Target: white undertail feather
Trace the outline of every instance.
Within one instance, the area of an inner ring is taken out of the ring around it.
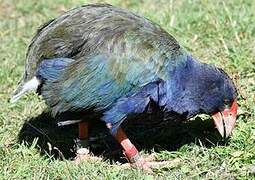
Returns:
[[[56,123],[59,125],[57,126],[62,126],[69,125],[81,122],[83,120],[65,120],[67,121],[63,121]]]
[[[39,85],[40,85],[40,82],[38,78],[37,77],[33,77],[33,78],[24,84],[22,88],[18,93],[13,95],[10,100],[11,103],[14,103],[15,102],[27,92],[31,91],[35,91],[37,90]]]

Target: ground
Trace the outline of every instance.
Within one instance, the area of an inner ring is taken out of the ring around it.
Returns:
[[[116,151],[117,157],[121,155],[117,145],[112,145],[110,135],[96,136],[94,147],[96,155],[100,155],[105,159],[94,162],[87,162],[77,167],[71,160],[74,154],[71,150],[74,146],[73,139],[76,134],[74,126],[61,128],[56,127],[54,119],[51,118],[43,101],[35,95],[28,95],[15,104],[10,104],[8,100],[23,72],[26,49],[31,39],[39,26],[63,12],[71,8],[96,1],[76,0],[58,0],[54,1],[48,0],[41,1],[33,0],[29,1],[23,0],[0,0],[0,97],[1,101],[0,106],[0,179],[134,179],[152,179],[156,178],[177,179],[254,179],[255,166],[255,81],[255,1],[251,0],[214,1],[194,0],[148,0],[144,1],[130,0],[125,1],[119,0],[110,0],[105,2],[122,7],[143,15],[159,24],[176,38],[182,45],[203,62],[213,64],[224,69],[234,79],[239,91],[238,103],[240,107],[238,111],[237,125],[231,138],[227,140],[222,140],[215,129],[209,116],[199,116],[186,123],[159,128],[155,130],[139,131],[134,130],[129,132],[131,138],[144,155],[155,152],[158,160],[168,160],[173,161],[168,166],[156,168],[153,175],[136,169],[126,169],[118,163],[123,160],[114,158],[112,151]]]

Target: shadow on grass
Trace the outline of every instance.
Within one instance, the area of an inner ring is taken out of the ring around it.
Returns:
[[[160,126],[139,126],[132,124],[125,123],[124,127],[128,136],[137,147],[140,150],[150,151],[153,150],[157,152],[163,150],[174,151],[186,144],[197,143],[206,147],[210,147],[219,144],[226,144],[219,136],[217,131],[214,127],[213,122],[209,119],[203,120],[198,117],[195,120],[183,122],[168,123]],[[51,117],[50,113],[44,112],[37,117],[32,118],[26,121],[19,133],[18,141],[21,143],[25,142],[25,144],[29,146],[37,139],[37,147],[42,155],[48,154],[49,155],[59,159],[71,159],[75,157],[75,146],[74,139],[77,138],[77,132],[78,126],[77,124],[66,126],[58,127],[55,119]],[[91,122],[90,131],[90,148],[93,154],[98,156],[102,156],[103,158],[121,162],[125,161],[120,147],[106,129],[104,123],[98,120],[93,121],[95,122]],[[127,122],[133,122],[131,120]]]

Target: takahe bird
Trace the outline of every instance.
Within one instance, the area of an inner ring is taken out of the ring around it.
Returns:
[[[105,122],[110,132],[122,146],[129,162],[144,169],[149,168],[150,163],[140,156],[137,150],[127,137],[121,127],[122,122],[130,115],[145,113],[149,112],[149,104],[152,102],[158,106],[162,114],[169,116],[173,114],[178,114],[187,119],[201,113],[212,115],[217,129],[223,137],[228,137],[233,129],[235,124],[237,112],[237,93],[234,83],[223,70],[200,62],[179,45],[175,39],[158,25],[145,18],[123,9],[103,4],[81,6],[65,13],[41,27],[32,41],[28,49],[26,67],[23,77],[11,100],[14,102],[27,92],[33,90],[40,94],[51,109],[54,116],[67,112],[77,112],[89,110],[102,113],[101,121]],[[84,139],[88,138],[87,131],[87,123],[78,121],[80,125],[80,137]],[[82,120],[86,120],[86,112]]]

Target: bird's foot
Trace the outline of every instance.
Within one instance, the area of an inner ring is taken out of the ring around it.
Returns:
[[[136,161],[132,163],[127,163],[122,165],[125,167],[128,167],[137,168],[141,169],[149,173],[153,173],[153,169],[163,167],[168,165],[172,162],[168,161],[156,161],[155,154],[152,154],[146,157],[142,156],[140,156]]]
[[[150,173],[153,173],[152,168],[160,167],[167,164],[169,163],[167,161],[161,162],[157,162],[153,160],[157,159],[155,158],[155,154],[151,154],[151,155],[145,158],[146,157],[141,156],[136,148],[130,141],[127,137],[123,129],[121,128],[119,128],[115,136],[115,137],[121,145],[122,146],[124,150],[123,152],[126,157],[129,161],[130,163],[126,165],[122,165],[125,166],[130,167],[134,167],[142,169]]]
[[[135,162],[134,163],[130,163],[130,166],[135,168],[139,168],[146,171],[150,173],[153,173],[152,169],[150,168],[152,168],[150,163],[152,162],[148,160],[142,156]]]
[[[91,154],[88,148],[81,148],[77,150],[75,159],[74,160],[75,164],[78,165],[82,163],[82,162],[89,161],[93,161],[102,160],[102,158],[96,157]]]

